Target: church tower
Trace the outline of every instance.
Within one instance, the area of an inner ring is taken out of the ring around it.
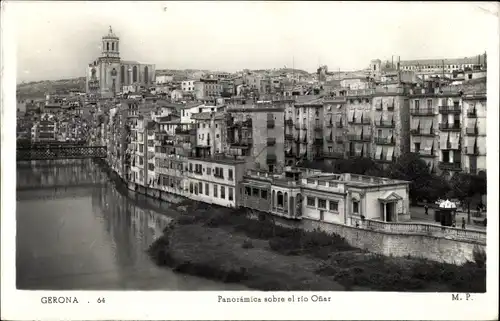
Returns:
[[[121,91],[120,69],[119,39],[113,32],[113,31],[110,25],[108,34],[102,37],[102,53],[99,59],[99,67],[101,97],[113,98],[117,93]]]
[[[108,34],[102,37],[102,57],[105,58],[109,58],[120,59],[119,50],[119,37],[118,37],[114,34],[112,29],[110,25]]]

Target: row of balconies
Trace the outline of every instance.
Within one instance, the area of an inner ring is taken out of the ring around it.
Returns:
[[[371,119],[363,118],[361,119],[354,119],[348,120],[348,123],[351,124],[363,124],[367,125],[371,124]]]
[[[462,110],[461,111],[461,106],[456,105],[454,106],[448,105],[444,105],[438,107],[440,113],[451,114],[460,114]]]
[[[371,136],[367,135],[347,135],[348,140],[352,141],[356,141],[367,142],[371,141]]]

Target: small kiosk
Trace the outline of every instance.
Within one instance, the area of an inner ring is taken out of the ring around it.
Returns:
[[[445,201],[441,201],[438,205],[438,209],[435,212],[435,221],[441,223],[442,226],[451,226],[455,223],[457,206],[456,203],[452,202],[448,200],[443,200]]]

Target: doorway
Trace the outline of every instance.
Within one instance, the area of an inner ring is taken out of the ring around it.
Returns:
[[[393,222],[394,220],[394,203],[387,203],[386,206],[386,221],[389,222]]]

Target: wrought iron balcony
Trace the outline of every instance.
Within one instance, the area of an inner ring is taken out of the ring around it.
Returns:
[[[348,139],[351,141],[356,141],[367,142],[371,141],[371,137],[366,135],[348,135]]]
[[[375,122],[375,126],[381,128],[393,128],[395,127],[395,123],[392,119],[392,121],[377,121]]]
[[[315,125],[314,127],[314,131],[317,132],[322,132],[323,129],[321,125]]]
[[[294,140],[294,138],[292,134],[285,134],[285,140],[292,141]]]
[[[286,125],[289,126],[293,126],[293,120],[291,119],[286,119],[285,122]]]
[[[268,129],[272,129],[275,128],[275,121],[273,120],[267,120],[267,127]]]
[[[375,137],[374,140],[375,144],[384,145],[394,145],[395,143],[394,138],[392,137]]]
[[[322,154],[324,158],[328,158],[339,159],[344,158],[344,153],[342,152],[323,152]]]
[[[461,127],[460,123],[442,123],[440,124],[439,125],[439,129],[442,131],[460,131]]]
[[[453,106],[445,105],[443,106],[439,106],[439,112],[445,114],[460,114],[461,112],[461,107],[459,106]]]
[[[272,137],[268,137],[267,140],[267,146],[274,146],[276,143],[276,138]]]
[[[454,163],[446,162],[439,162],[439,168],[443,170],[458,171],[462,170],[461,169],[461,163],[459,162],[452,162]]]
[[[418,108],[412,108],[410,109],[410,113],[411,115],[422,116],[431,116],[435,115],[434,110],[430,108],[426,108],[422,109]]]
[[[324,138],[315,138],[314,140],[314,144],[317,145],[322,145],[324,140],[322,139]]]
[[[413,136],[435,136],[435,133],[433,129],[432,128],[429,132],[425,132],[420,129],[411,129],[410,132]]]
[[[338,143],[343,143],[344,141],[344,137],[340,136],[336,136],[335,138],[335,142]]]

